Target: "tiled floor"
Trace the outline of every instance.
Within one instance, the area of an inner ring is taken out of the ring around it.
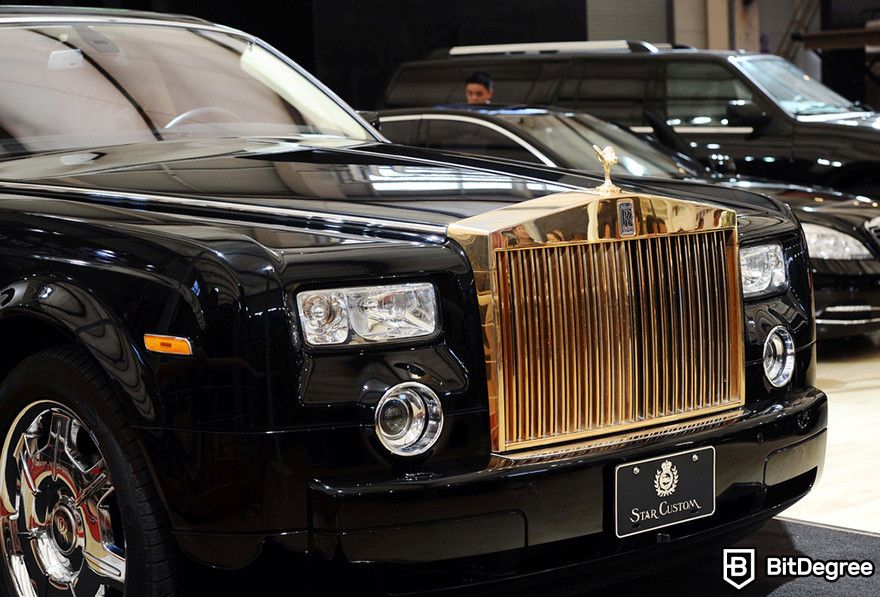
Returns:
[[[880,533],[880,337],[850,339],[820,346],[817,386],[827,392],[829,399],[829,425],[826,463],[823,477],[810,495],[781,515],[787,518],[871,532]]]

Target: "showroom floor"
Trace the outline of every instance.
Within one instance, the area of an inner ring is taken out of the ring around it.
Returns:
[[[877,439],[880,429],[880,337],[868,338],[864,337],[820,346],[817,386],[826,391],[829,397],[829,432],[826,460],[823,478],[806,498],[785,512],[785,518],[872,532],[880,534],[880,462]]]

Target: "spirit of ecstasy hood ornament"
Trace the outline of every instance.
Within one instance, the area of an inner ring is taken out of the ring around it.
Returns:
[[[616,152],[612,146],[606,146],[603,150],[594,144],[593,147],[604,170],[605,178],[604,183],[595,188],[603,194],[617,194],[621,192],[619,188],[611,182],[611,168],[619,162]]]

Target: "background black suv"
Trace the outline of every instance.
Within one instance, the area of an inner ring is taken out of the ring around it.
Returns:
[[[687,140],[694,154],[705,162],[733,162],[738,173],[806,184],[821,184],[870,195],[880,194],[880,115],[843,98],[781,58],[769,55],[682,49],[660,49],[648,43],[619,41],[458,47],[435,52],[429,60],[404,63],[390,83],[384,105],[391,108],[463,101],[463,81],[475,70],[487,71],[495,81],[495,101],[548,105],[586,110],[598,117],[630,127],[635,132],[650,133],[658,121],[665,121]]]

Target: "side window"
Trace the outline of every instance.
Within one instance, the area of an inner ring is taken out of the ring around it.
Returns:
[[[384,119],[381,120],[381,128],[380,132],[386,137],[393,142],[405,145],[412,145],[416,143],[419,124],[419,119],[413,118],[414,119],[388,121]]]
[[[666,68],[666,113],[668,123],[673,126],[727,126],[727,104],[732,100],[753,100],[752,91],[730,71],[718,64],[698,62],[669,63]]]
[[[500,64],[488,64],[473,69],[487,72],[493,78],[493,103],[525,103],[528,99],[536,80],[540,75],[540,65],[521,61],[510,65]],[[460,81],[461,101],[464,101],[464,82],[469,72]]]
[[[448,120],[423,120],[425,144],[428,148],[496,157],[535,163],[541,163],[539,159],[527,150],[507,137],[497,132],[475,123]]]
[[[604,58],[600,60],[581,60],[570,64],[559,87],[555,105],[581,109],[603,119],[629,126],[641,123],[643,107],[645,102],[649,65],[647,61],[634,59],[620,60]]]

